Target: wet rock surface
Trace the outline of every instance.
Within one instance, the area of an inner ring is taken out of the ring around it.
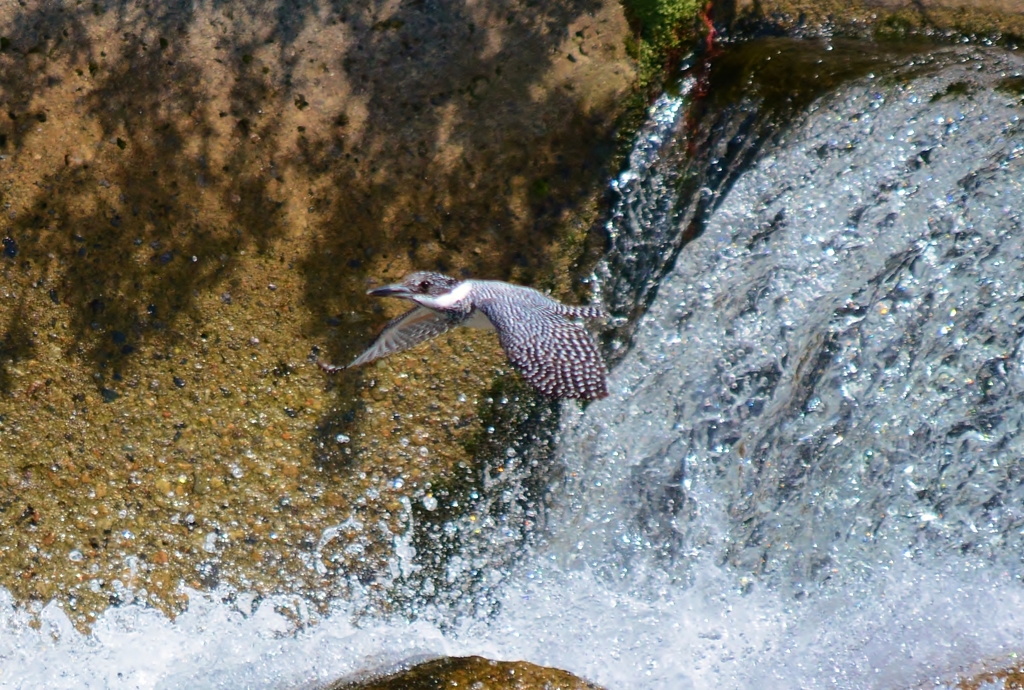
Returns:
[[[598,686],[582,680],[564,671],[546,668],[525,662],[502,662],[476,657],[449,657],[419,664],[408,670],[379,679],[362,682],[344,683],[331,686],[331,690],[439,690],[443,688],[461,687],[498,690],[601,690]]]
[[[105,606],[140,599],[172,613],[187,604],[180,585],[203,589],[219,585],[263,593],[300,592],[322,603],[356,585],[385,590],[394,577],[396,539],[407,532],[413,506],[459,506],[447,485],[470,486],[480,475],[473,460],[495,376],[508,371],[494,336],[458,332],[410,353],[327,381],[313,361],[349,361],[403,305],[366,298],[365,289],[416,268],[530,283],[576,300],[568,269],[578,258],[613,145],[612,128],[633,69],[623,50],[624,20],[615,2],[525,3],[512,1],[468,6],[456,3],[304,5],[153,3],[29,3],[0,10],[0,199],[4,242],[0,265],[0,459],[1,584],[32,607],[57,599],[82,628]]]
[[[928,37],[935,38],[961,38],[999,43],[1008,47],[1020,47],[1024,29],[1024,14],[1017,0],[922,0],[914,3],[901,0],[771,0],[759,2],[741,0],[733,4],[721,7],[721,21],[740,33],[755,31],[781,32],[793,36],[831,36],[842,35],[885,40]]]

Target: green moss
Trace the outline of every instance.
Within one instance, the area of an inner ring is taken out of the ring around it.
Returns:
[[[680,34],[680,27],[690,27],[700,8],[700,0],[625,0],[624,5],[628,17],[642,40],[660,48],[677,46],[685,33]]]
[[[912,12],[900,12],[898,11],[885,17],[876,25],[875,34],[876,39],[883,40],[898,40],[905,39],[919,29],[918,23],[915,16]]]
[[[1020,97],[1024,97],[1024,76],[1013,76],[1004,78],[997,83],[997,90]]]
[[[537,200],[542,200],[549,196],[550,192],[550,184],[545,178],[539,178],[534,180],[530,187],[530,195]]]
[[[931,97],[930,102],[934,103],[948,96],[960,96],[969,95],[973,92],[970,84],[964,81],[958,81],[950,84],[947,87],[943,92],[936,93]]]
[[[386,20],[380,21],[374,24],[371,28],[375,31],[383,31],[396,30],[402,28],[406,23],[402,20],[393,18]]]
[[[626,53],[637,62],[637,73],[632,94],[618,123],[619,141],[619,155],[624,156],[628,150],[634,134],[643,121],[646,108],[654,94],[663,88],[666,75],[673,73],[681,58],[696,42],[700,34],[697,20],[704,0],[623,0],[624,11],[634,34],[625,39]]]
[[[694,0],[627,0],[624,4],[627,17],[635,33],[626,46],[629,53],[638,63],[636,90],[643,95],[645,101],[662,85],[665,75],[675,69],[681,55],[694,43],[698,35],[695,21],[700,9],[700,4]]]

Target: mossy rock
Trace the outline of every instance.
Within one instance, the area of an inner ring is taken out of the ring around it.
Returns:
[[[423,663],[406,670],[373,680],[353,682],[344,682],[331,686],[331,690],[439,690],[453,688],[472,688],[478,690],[601,690],[600,686],[585,681],[563,670],[539,666],[525,662],[505,662],[486,659],[478,656],[464,657],[446,657]]]

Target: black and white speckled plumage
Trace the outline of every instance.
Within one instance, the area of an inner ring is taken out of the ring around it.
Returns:
[[[605,315],[601,307],[565,305],[531,288],[495,281],[457,281],[443,274],[420,272],[408,275],[401,283],[370,291],[370,295],[399,297],[415,302],[418,306],[388,323],[375,342],[348,366],[357,366],[409,348],[461,325],[496,329],[499,341],[513,366],[542,394],[549,397],[591,399],[605,397],[607,370],[594,341],[585,328],[569,319],[601,318]],[[330,373],[346,368],[321,363],[321,368]]]
[[[543,395],[554,398],[573,398],[588,399],[601,398],[607,395],[606,381],[607,371],[596,344],[588,332],[569,318],[601,318],[604,314],[600,307],[564,305],[531,288],[490,281],[476,281],[474,288],[474,307],[486,315],[498,333],[499,341],[514,367]]]
[[[372,345],[347,366],[338,366],[321,363],[321,368],[330,373],[368,363],[380,358],[408,349],[442,334],[458,324],[458,320],[454,321],[446,316],[429,309],[418,306],[388,322]]]

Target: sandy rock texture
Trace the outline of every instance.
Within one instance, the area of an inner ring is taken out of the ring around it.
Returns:
[[[614,124],[634,71],[623,46],[627,23],[614,0],[527,0],[227,3],[26,0],[0,6],[0,447],[0,583],[32,608],[56,598],[83,629],[106,606],[140,597],[172,613],[187,603],[181,585],[301,593],[324,602],[355,584],[387,590],[396,536],[406,533],[411,506],[447,498],[437,487],[475,471],[468,446],[483,432],[477,415],[495,376],[508,367],[492,334],[457,333],[410,353],[328,381],[313,363],[318,356],[343,363],[356,355],[403,305],[367,298],[366,289],[416,269],[521,281],[576,299],[570,273],[592,219],[614,147]],[[324,529],[343,524],[325,544]]]

